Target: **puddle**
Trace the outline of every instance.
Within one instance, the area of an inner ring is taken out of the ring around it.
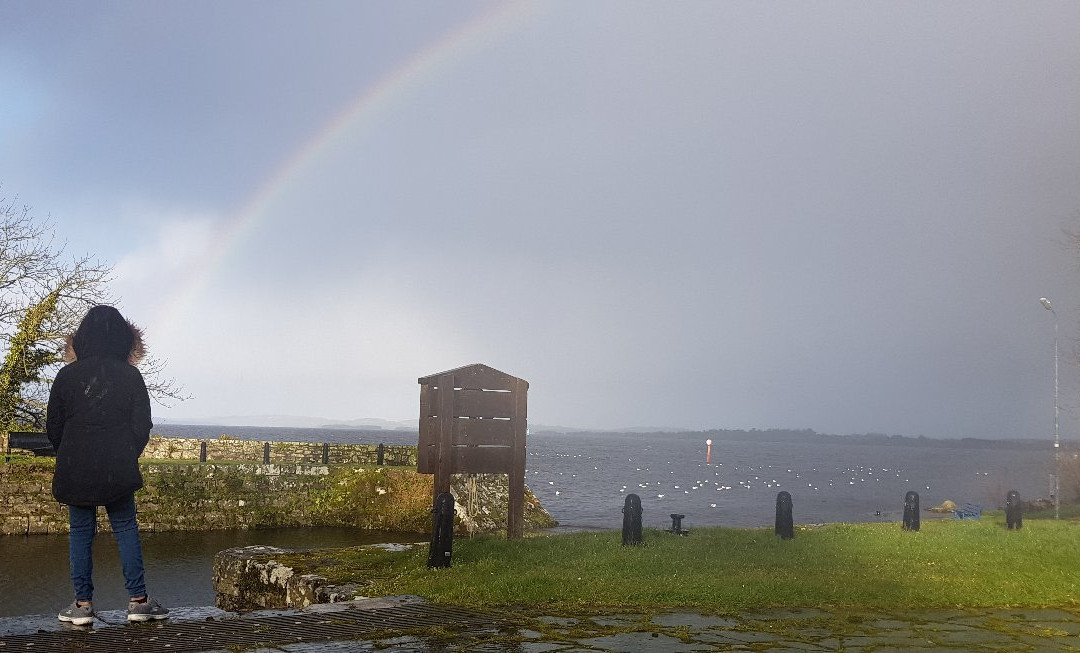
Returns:
[[[126,610],[109,610],[98,612],[92,625],[78,626],[59,621],[55,614],[31,615],[12,617],[0,617],[0,636],[24,635],[42,632],[52,632],[72,630],[89,630],[113,626],[124,626],[128,623]],[[177,621],[199,621],[237,618],[236,613],[228,612],[212,606],[170,607],[170,619]]]
[[[646,651],[653,653],[678,653],[694,651],[709,651],[714,649],[711,645],[698,642],[685,643],[676,638],[660,634],[640,633],[623,633],[609,636],[580,640],[579,644],[614,653],[635,653]]]
[[[652,623],[665,627],[686,627],[693,631],[701,631],[709,629],[727,629],[739,624],[740,620],[722,617],[701,615],[692,613],[665,613],[652,618]]]

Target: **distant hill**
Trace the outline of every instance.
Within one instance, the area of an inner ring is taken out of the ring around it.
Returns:
[[[636,426],[613,429],[594,429],[574,427],[546,425],[530,422],[529,425],[530,432],[535,433],[562,433],[566,434],[573,433],[687,433],[694,432],[694,429],[676,427]]]
[[[374,418],[361,418],[347,421],[334,421],[319,425],[323,428],[360,429],[410,430],[408,431],[415,431],[419,428],[416,420],[403,420],[397,421]]]

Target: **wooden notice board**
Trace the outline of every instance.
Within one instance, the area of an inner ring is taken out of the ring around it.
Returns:
[[[433,496],[450,491],[450,475],[464,473],[509,474],[508,538],[523,537],[524,489],[528,382],[482,364],[474,364],[420,378],[420,405],[418,473],[435,474]]]

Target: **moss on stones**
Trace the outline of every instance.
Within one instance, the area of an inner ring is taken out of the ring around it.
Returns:
[[[318,526],[347,526],[404,532],[429,533],[431,528],[432,477],[409,468],[344,465],[271,465],[154,461],[141,465],[145,486],[137,493],[140,527],[152,531]],[[26,458],[0,465],[0,534],[24,534],[28,532],[67,532],[67,517],[51,497],[51,483],[55,462],[48,458]],[[458,499],[457,528],[459,532],[497,531],[506,527],[508,484],[506,475],[480,475],[471,486],[465,476],[454,477],[452,491]],[[528,490],[525,505],[525,525],[531,529],[552,527],[556,523]]]

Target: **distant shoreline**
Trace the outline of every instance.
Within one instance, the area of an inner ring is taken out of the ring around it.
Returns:
[[[580,436],[617,438],[627,440],[656,439],[711,439],[717,442],[768,442],[773,443],[798,442],[803,444],[816,441],[824,444],[923,447],[950,449],[1015,449],[1020,450],[1043,449],[1053,452],[1051,439],[1021,438],[998,439],[984,438],[931,438],[923,436],[910,436],[875,434],[861,434],[841,435],[818,433],[812,430],[767,429],[761,430],[715,429],[695,431],[659,430],[655,431],[639,430],[628,431],[571,429],[561,430],[557,427],[538,426],[530,429],[530,437],[544,437],[561,438]],[[186,431],[193,429],[215,430],[239,437],[246,437],[235,431],[281,433],[286,432],[345,431],[374,436],[417,437],[418,429],[390,428],[374,425],[350,425],[346,423],[332,423],[314,426],[298,426],[178,423],[165,421],[155,426],[155,433],[171,430]],[[1080,440],[1062,440],[1062,451],[1073,452],[1080,448]]]
[[[1003,439],[977,438],[961,438],[953,439],[874,434],[837,435],[818,433],[811,430],[796,431],[779,429],[759,430],[715,430],[691,431],[624,432],[616,431],[559,431],[535,430],[530,434],[562,437],[584,434],[592,436],[638,438],[697,438],[731,442],[801,442],[815,441],[831,444],[862,444],[878,446],[906,446],[977,449],[1020,449],[1045,448],[1052,451],[1052,439],[1019,438]],[[1062,448],[1066,451],[1074,451],[1080,447],[1080,441],[1062,439]]]

